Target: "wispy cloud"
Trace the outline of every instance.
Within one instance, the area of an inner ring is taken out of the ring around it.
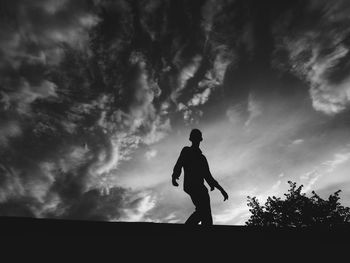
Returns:
[[[333,158],[333,159],[326,161],[323,163],[322,164],[327,167],[326,172],[330,173],[334,171],[338,166],[346,162],[350,159],[350,153],[336,153]]]
[[[3,148],[4,147],[8,145],[8,140],[10,140],[10,139],[21,135],[22,133],[22,131],[20,125],[17,121],[12,120],[7,122],[6,121],[4,122],[0,125],[0,144]]]
[[[246,205],[242,205],[240,206],[234,206],[224,211],[219,214],[213,216],[213,220],[217,223],[215,224],[230,224],[234,219],[236,222],[236,224],[244,224],[244,222],[248,216],[250,214]]]
[[[311,189],[315,187],[315,183],[322,177],[325,176],[331,176],[334,171],[341,165],[346,162],[350,159],[350,153],[346,152],[347,153],[335,153],[333,157],[333,158],[323,162],[317,167],[303,175],[299,176],[301,180],[306,182],[305,186],[303,190],[306,192],[310,191]]]
[[[302,139],[297,139],[291,142],[293,143],[290,144],[295,145],[299,145],[303,143],[305,141]]]
[[[288,56],[289,70],[305,80],[309,85],[309,91],[314,109],[329,115],[333,115],[343,111],[349,106],[349,78],[344,72],[342,68],[348,57],[349,47],[346,40],[350,32],[348,27],[338,27],[339,23],[348,24],[347,18],[343,15],[348,12],[348,7],[345,1],[338,1],[334,6],[330,6],[328,2],[322,2],[311,1],[306,4],[306,10],[310,10],[323,13],[318,19],[312,21],[305,20],[304,24],[300,25],[295,28],[296,33],[291,35],[284,34],[286,27],[291,26],[292,20],[291,15],[281,23],[276,23],[275,28],[277,47],[277,53],[283,50],[287,51]],[[327,34],[323,33],[327,30]]]
[[[125,216],[119,219],[118,220],[130,222],[149,221],[149,219],[147,219],[147,214],[150,210],[154,208],[156,204],[156,200],[151,195],[147,195],[134,201],[135,202],[137,203],[134,208],[127,208],[123,210]]]
[[[177,84],[174,90],[171,95],[171,99],[176,103],[178,98],[180,95],[182,90],[185,88],[187,81],[193,77],[197,71],[200,65],[202,60],[202,56],[201,55],[197,55],[192,58],[190,62],[181,69],[179,75],[178,74]]]
[[[247,109],[249,113],[249,116],[246,122],[245,121],[245,126],[249,126],[250,123],[256,118],[260,115],[262,114],[262,107],[261,105],[256,99],[252,93],[250,93],[248,99],[248,105]]]
[[[147,160],[151,160],[151,159],[156,157],[157,153],[157,150],[153,149],[150,150],[145,153],[145,156]]]

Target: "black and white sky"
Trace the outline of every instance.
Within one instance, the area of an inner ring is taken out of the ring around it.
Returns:
[[[304,185],[305,193],[314,190],[323,198],[341,188],[341,203],[350,206],[350,109],[350,2],[346,0],[142,0],[32,0],[0,0],[0,216],[18,216],[113,221],[141,221],[183,223],[194,208],[191,200],[182,190],[171,185],[172,169],[183,146],[189,145],[188,136],[192,128],[202,129],[204,139],[201,148],[208,160],[212,174],[229,193],[230,199],[224,203],[218,190],[211,193],[212,213],[216,224],[243,224],[249,216],[246,195],[257,196],[262,202],[271,195],[282,196],[288,187],[288,179]]]

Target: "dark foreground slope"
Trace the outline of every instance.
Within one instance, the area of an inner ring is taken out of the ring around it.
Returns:
[[[331,260],[342,251],[347,252],[350,242],[350,226],[340,226],[332,229],[319,227],[300,229],[259,228],[242,226],[227,226],[217,225],[209,227],[197,226],[192,228],[182,224],[138,223],[77,221],[65,220],[0,217],[0,256],[4,253],[8,253],[13,257],[20,257],[29,262],[28,258],[41,258],[48,262],[59,259],[63,262],[72,262],[73,254],[77,262],[91,261],[98,262],[108,261],[129,262],[139,261],[146,262],[153,262],[155,258],[160,258],[162,262],[175,262],[173,261],[190,262],[188,258],[193,258],[193,262],[218,262],[225,261],[224,258],[231,258],[230,262],[238,258],[246,262],[265,259],[288,259],[293,256],[297,257],[306,252],[314,263],[316,257],[324,259],[323,253],[328,255]],[[120,260],[121,254],[129,260]]]
[[[146,237],[150,239],[157,237],[165,237],[169,239],[201,238],[225,238],[243,241],[260,240],[268,240],[272,242],[286,241],[296,242],[307,242],[311,241],[316,242],[350,242],[350,225],[339,226],[331,228],[323,227],[295,228],[267,228],[240,226],[232,226],[216,225],[208,227],[199,225],[194,227],[190,227],[183,224],[168,224],[140,222],[136,223],[130,222],[107,222],[89,221],[69,220],[47,219],[23,218],[0,217],[0,230],[2,236],[79,236],[84,237],[88,236],[121,237]]]

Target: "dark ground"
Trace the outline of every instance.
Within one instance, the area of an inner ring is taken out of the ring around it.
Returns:
[[[301,252],[306,252],[313,257],[324,253],[332,255],[331,259],[340,252],[347,252],[350,242],[350,226],[340,226],[333,229],[317,227],[301,229],[261,228],[242,226],[227,226],[217,225],[210,227],[199,226],[191,227],[181,224],[138,223],[120,222],[99,222],[43,219],[0,217],[0,224],[1,252],[9,252],[7,248],[15,250],[10,253],[14,256],[26,256],[43,257],[42,252],[49,254],[43,259],[53,259],[57,257],[69,258],[73,255],[79,258],[86,257],[109,258],[116,259],[125,254],[130,257],[131,261],[115,261],[122,262],[131,262],[137,258],[147,262],[165,253],[165,259],[186,259],[193,256],[197,259],[204,259],[216,262],[218,258],[233,255],[240,258],[250,259],[264,257],[299,257]],[[105,260],[93,260],[100,263]]]
[[[71,220],[26,218],[0,217],[0,228],[2,235],[11,236],[44,236],[48,237],[57,236],[102,236],[106,237],[121,236],[127,237],[134,236],[151,238],[158,236],[164,236],[176,238],[181,238],[185,236],[194,238],[211,237],[215,237],[228,238],[232,236],[242,241],[248,241],[252,239],[271,240],[272,242],[293,240],[303,242],[313,241],[318,242],[329,242],[333,241],[340,242],[350,242],[350,225],[340,226],[332,228],[319,227],[299,228],[265,228],[242,226],[232,226],[216,225],[207,227],[199,225],[192,227],[182,224],[147,223],[120,222],[109,222],[87,221]]]

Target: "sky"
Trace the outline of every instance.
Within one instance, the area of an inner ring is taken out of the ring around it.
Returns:
[[[190,145],[189,138],[190,129],[197,128],[203,132],[202,152],[208,159],[211,172],[230,196],[226,202],[218,190],[210,192],[214,224],[241,225],[250,217],[247,196],[256,196],[262,204],[271,195],[283,197],[290,181],[302,184],[307,195],[314,189],[323,199],[341,188],[340,200],[343,205],[350,206],[350,177],[346,174],[350,167],[350,2],[345,0],[299,0],[291,1],[269,0],[115,0],[61,0],[14,0],[0,2],[0,216],[11,216],[108,221],[183,223],[194,210],[190,197],[182,190],[183,174],[177,188],[171,185],[172,170],[183,146]]]

